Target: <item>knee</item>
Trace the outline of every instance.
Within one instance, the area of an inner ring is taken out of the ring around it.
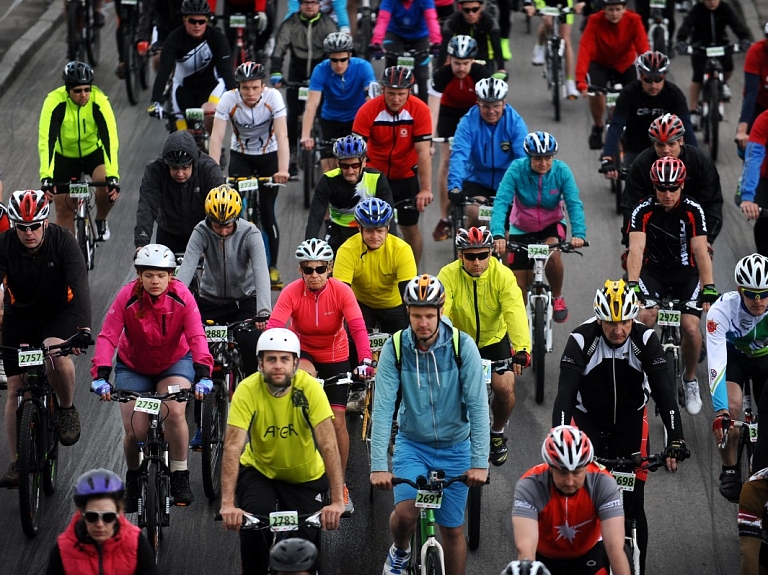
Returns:
[[[685,337],[689,338],[690,342],[699,343],[701,339],[701,335],[699,329],[699,322],[683,322],[681,326]]]
[[[507,401],[514,396],[514,384],[515,382],[513,373],[508,372],[501,376],[497,375],[492,376],[492,387],[495,397],[502,401]]]

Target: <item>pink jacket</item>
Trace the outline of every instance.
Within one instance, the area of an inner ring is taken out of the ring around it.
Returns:
[[[191,350],[194,362],[212,368],[213,364],[197,304],[187,287],[173,278],[167,291],[155,300],[142,289],[139,296],[140,279],[121,288],[107,313],[100,333],[97,338],[91,373],[95,380],[99,366],[112,366],[115,348],[122,362],[132,370],[145,375],[156,375],[173,365]]]

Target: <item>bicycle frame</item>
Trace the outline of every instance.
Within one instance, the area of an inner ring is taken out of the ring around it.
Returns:
[[[91,182],[89,177],[83,173],[79,182],[69,182],[68,195],[76,202],[75,215],[75,235],[84,258],[88,271],[93,270],[94,264],[97,232],[94,229],[94,223],[90,216],[92,207],[91,198],[93,193],[91,186],[97,185],[97,183]],[[106,185],[106,182],[99,182],[98,185]]]
[[[253,60],[254,49],[253,18],[253,14],[247,14],[237,13],[229,16],[229,27],[235,31],[235,39],[233,64],[236,69],[242,63]]]
[[[651,51],[660,51],[666,54],[669,43],[669,19],[663,16],[663,11],[666,7],[666,0],[650,0],[650,16],[648,20],[648,27],[647,34]]]
[[[545,244],[530,244],[528,248],[528,257],[534,260],[533,271],[533,280],[527,288],[528,303],[527,308],[528,323],[532,342],[534,335],[534,318],[536,302],[541,300],[545,314],[545,349],[547,353],[552,353],[553,347],[552,314],[553,314],[551,289],[545,280],[545,267],[552,253],[549,246]]]

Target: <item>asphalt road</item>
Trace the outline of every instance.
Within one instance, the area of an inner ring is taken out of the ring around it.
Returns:
[[[547,387],[544,405],[534,404],[531,373],[517,380],[517,403],[508,432],[511,455],[505,467],[493,469],[491,485],[485,488],[481,547],[469,557],[467,573],[495,575],[514,555],[509,516],[515,480],[527,469],[540,461],[540,444],[548,428],[557,379],[557,364],[568,332],[590,316],[593,293],[607,277],[619,278],[619,217],[614,214],[608,185],[597,172],[597,152],[589,151],[586,142],[590,124],[585,101],[564,102],[563,121],[555,124],[540,70],[529,65],[533,36],[525,36],[519,15],[513,25],[510,103],[524,116],[530,129],[550,130],[560,140],[560,158],[573,168],[586,209],[590,246],[582,256],[565,256],[566,276],[565,295],[571,313],[569,323],[555,326],[555,352],[547,358]],[[703,575],[737,573],[738,553],[735,505],[729,504],[717,492],[719,463],[710,431],[712,408],[708,401],[699,416],[682,415],[687,441],[693,455],[674,476],[662,471],[651,476],[645,495],[651,533],[648,573],[668,574],[688,571]],[[90,359],[78,358],[77,402],[83,423],[83,436],[76,446],[60,449],[59,490],[45,500],[43,527],[35,540],[28,540],[19,528],[17,491],[0,491],[0,573],[43,574],[54,538],[66,525],[74,508],[70,500],[72,482],[82,471],[99,466],[125,471],[121,445],[122,430],[116,405],[99,403],[88,391]],[[139,185],[145,163],[158,154],[166,135],[162,124],[146,116],[145,105],[129,106],[122,83],[112,75],[115,58],[112,18],[108,18],[96,83],[111,97],[119,125],[122,193],[110,217],[112,239],[97,249],[96,269],[90,275],[95,331],[117,290],[132,277],[132,234]],[[38,186],[37,120],[46,92],[60,85],[60,71],[65,63],[64,27],[60,26],[31,58],[16,81],[0,99],[6,145],[0,149],[0,158],[6,191]],[[365,453],[359,441],[353,440],[347,479],[357,508],[353,518],[324,540],[325,574],[372,575],[379,572],[390,542],[387,521],[392,495],[378,492],[369,504]],[[239,572],[238,539],[211,521],[218,504],[209,504],[203,495],[198,454],[191,453],[190,464],[197,501],[188,509],[174,509],[163,544],[161,561],[163,573],[223,574]],[[739,98],[726,106],[726,122],[722,128],[719,168],[726,200],[723,231],[715,246],[715,280],[720,290],[732,289],[732,267],[738,258],[753,251],[752,229],[730,201],[741,167],[730,142],[738,114]],[[299,277],[292,249],[301,241],[307,213],[301,208],[299,184],[286,186],[278,202],[282,239],[279,266],[287,282]],[[433,243],[430,234],[438,218],[436,206],[431,206],[423,217],[422,230],[426,237],[421,271],[435,273],[452,258],[449,242]],[[673,59],[671,78],[686,91],[691,69],[686,58]],[[661,422],[651,422],[653,449],[661,449]],[[5,442],[0,440],[0,472],[5,470],[10,457]],[[760,36],[752,6],[746,6],[747,21]],[[738,72],[732,82],[733,94],[741,94],[741,78]],[[358,422],[349,419],[353,439],[358,437]],[[706,369],[699,368],[700,382],[706,382]],[[736,58],[738,70],[743,60]]]

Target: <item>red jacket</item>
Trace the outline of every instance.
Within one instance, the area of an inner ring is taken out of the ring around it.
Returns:
[[[116,535],[106,541],[100,546],[92,542],[85,541],[83,537],[78,537],[77,525],[81,520],[81,515],[78,511],[73,517],[67,529],[57,537],[57,543],[65,573],[81,575],[98,575],[102,574],[117,575],[132,575],[137,572],[139,539],[141,533],[139,528],[133,525],[123,516],[119,515],[119,529]]]

